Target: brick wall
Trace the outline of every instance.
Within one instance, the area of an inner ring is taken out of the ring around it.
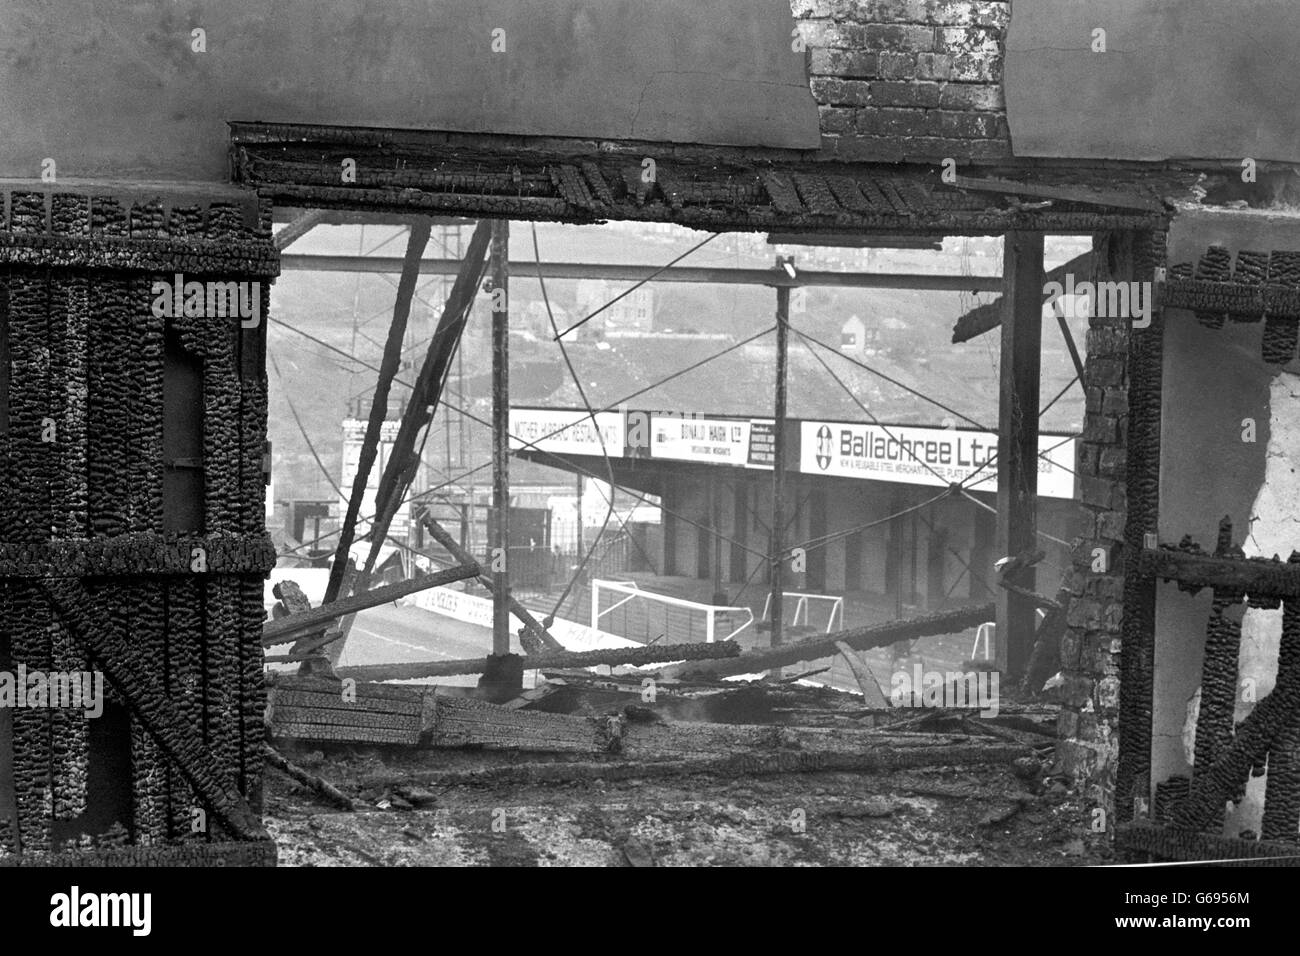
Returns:
[[[799,33],[805,44],[810,85],[821,112],[822,158],[846,161],[937,162],[948,156],[961,161],[996,161],[1012,155],[1001,83],[1005,38],[1010,16],[1010,3],[993,0],[790,0]]]
[[[1089,318],[1085,369],[1086,409],[1077,462],[1079,500],[1089,519],[1088,532],[1074,542],[1066,633],[1061,641],[1062,704],[1058,722],[1058,755],[1063,770],[1085,783],[1088,800],[1111,814],[1122,801],[1121,819],[1127,816],[1133,796],[1146,798],[1147,782],[1137,780],[1134,793],[1117,793],[1115,787],[1120,729],[1121,669],[1135,694],[1149,687],[1149,654],[1154,624],[1152,607],[1144,606],[1139,592],[1125,593],[1126,573],[1131,575],[1146,532],[1154,532],[1158,495],[1161,314],[1156,310],[1149,330],[1132,331],[1127,318]],[[1159,233],[1112,233],[1099,236],[1094,243],[1092,281],[1140,279],[1164,264],[1165,236]],[[1149,706],[1145,725],[1126,728],[1136,752],[1150,747]]]

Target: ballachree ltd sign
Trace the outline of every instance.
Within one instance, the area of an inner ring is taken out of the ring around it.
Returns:
[[[903,426],[806,421],[801,422],[800,470],[804,473],[943,487],[954,482],[967,482],[975,490],[995,491],[998,437],[995,433]],[[1066,499],[1074,498],[1074,437],[1039,435],[1038,495]]]

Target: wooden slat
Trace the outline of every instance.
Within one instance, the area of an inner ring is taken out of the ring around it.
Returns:
[[[1217,862],[1226,865],[1294,866],[1300,864],[1300,847],[1291,844],[1224,837],[1198,831],[1166,827],[1144,822],[1133,822],[1120,825],[1116,833],[1116,844],[1118,848],[1132,852],[1147,853],[1164,860]]]
[[[434,695],[426,713],[425,728],[430,734],[430,745],[436,747],[484,746],[493,749],[576,752],[606,752],[617,745],[619,725],[599,718],[584,718],[507,708],[476,699]]]
[[[420,732],[420,714],[392,714],[377,710],[345,710],[317,708],[289,708],[278,706],[272,712],[271,727],[274,735],[282,727],[303,723],[319,724],[326,727],[366,727],[375,730],[386,730]]]
[[[370,728],[298,723],[287,723],[276,727],[275,732],[278,737],[339,743],[378,744],[394,744],[408,746],[418,745],[420,735],[418,730],[403,730],[383,728]]]
[[[792,177],[802,200],[813,214],[837,216],[843,211],[824,177],[811,175],[796,175]]]
[[[1130,193],[1073,186],[1044,185],[1016,182],[1003,179],[957,176],[954,184],[958,189],[1026,196],[1106,207],[1133,209],[1157,213],[1165,213],[1164,204],[1158,200]]]
[[[804,208],[791,179],[788,175],[772,172],[766,172],[762,174],[762,182],[775,210],[782,214],[799,214],[804,212]]]
[[[615,200],[612,192],[600,169],[594,162],[584,161],[581,165],[582,172],[595,196],[601,203],[612,206]]]
[[[301,708],[325,710],[363,710],[367,712],[411,716],[421,713],[421,699],[414,696],[410,701],[374,696],[359,696],[356,701],[350,703],[339,694],[332,695],[318,692],[287,690],[274,687],[267,697],[271,705],[277,711],[281,708]]]

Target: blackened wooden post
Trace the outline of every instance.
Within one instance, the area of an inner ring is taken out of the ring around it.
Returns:
[[[1044,273],[1044,234],[1018,231],[1005,234],[1004,253],[1000,370],[997,512],[997,556],[1013,557],[1035,549],[1036,518],[1039,391]],[[1036,606],[1021,595],[1000,588],[996,601],[997,669],[1013,680],[1024,672],[1033,646],[1036,623]],[[1037,577],[1032,566],[1010,573],[1005,580],[1033,591]]]
[[[770,576],[771,646],[776,647],[782,644],[784,560],[784,530],[785,526],[784,493],[786,459],[785,430],[787,403],[787,369],[790,286],[782,283],[777,289],[776,368],[773,461],[773,494],[770,548],[771,572]],[[783,266],[782,259],[777,259],[778,270]],[[774,677],[780,675],[778,669],[772,672]]]
[[[493,222],[491,253],[492,298],[493,460],[493,486],[492,571],[494,611],[493,616],[493,655],[510,654],[510,595],[508,571],[508,512],[510,496],[509,467],[508,306],[508,251],[509,223],[503,219]]]
[[[1155,668],[1156,579],[1140,574],[1141,550],[1158,546],[1164,333],[1163,311],[1151,300],[1150,326],[1134,326],[1125,339],[1113,322],[1091,321],[1088,388],[1101,389],[1106,400],[1126,394],[1127,430],[1118,436],[1125,451],[1124,490],[1122,502],[1112,500],[1109,507],[1126,512],[1123,536],[1123,602],[1119,670],[1119,743],[1114,784],[1115,817],[1121,824],[1148,816],[1152,787],[1151,774]],[[1153,282],[1157,271],[1166,268],[1167,236],[1163,231],[1143,231],[1135,233],[1110,233],[1094,245],[1094,261],[1108,264],[1108,275],[1096,268],[1097,280]],[[1118,353],[1120,370],[1109,360],[1107,344]],[[1103,337],[1107,325],[1113,331],[1109,340]]]

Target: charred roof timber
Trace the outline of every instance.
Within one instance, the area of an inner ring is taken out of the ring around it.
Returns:
[[[473,214],[512,219],[588,223],[606,220],[663,221],[701,229],[843,234],[854,229],[899,234],[988,234],[1023,229],[1075,234],[1100,230],[1163,228],[1169,217],[1165,196],[1186,194],[1191,178],[1187,173],[1133,172],[1126,189],[1115,188],[1116,175],[1023,169],[1018,180],[968,177],[949,184],[936,166],[821,162],[794,151],[769,151],[548,139],[534,142],[511,137],[235,123],[231,125],[232,177],[283,204],[389,212],[422,209],[433,215]],[[355,179],[345,183],[341,172],[345,159],[355,163]]]

